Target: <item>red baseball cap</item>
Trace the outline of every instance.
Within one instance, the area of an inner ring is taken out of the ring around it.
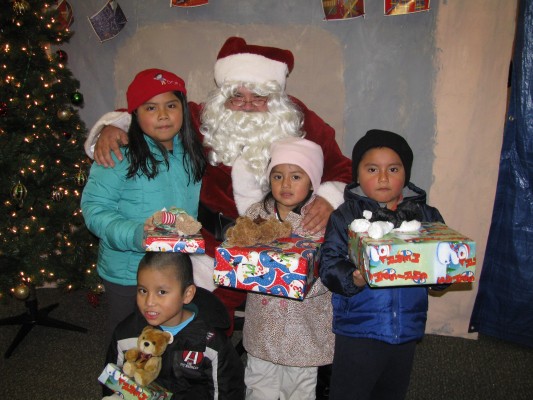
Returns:
[[[148,69],[140,72],[136,75],[134,79],[128,87],[126,95],[128,104],[128,111],[130,114],[140,106],[153,97],[162,93],[173,91],[177,91],[186,95],[185,81],[171,72],[159,69]]]

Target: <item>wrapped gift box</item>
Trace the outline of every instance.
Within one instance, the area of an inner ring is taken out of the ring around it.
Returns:
[[[475,242],[441,223],[422,223],[421,230],[413,232],[397,232],[393,231],[379,239],[371,239],[367,233],[355,233],[349,229],[349,246],[350,258],[360,269],[370,286],[377,287],[429,284],[443,284],[461,282],[473,282],[475,278],[476,256],[476,247]]]
[[[173,394],[154,382],[147,386],[140,386],[131,378],[125,375],[115,364],[110,363],[106,365],[98,380],[112,390],[121,398],[127,400],[151,400],[170,399]]]
[[[188,236],[181,236],[175,233],[173,233],[163,230],[157,229],[145,233],[145,247],[146,251],[163,252],[178,252],[204,254],[205,252],[205,242],[201,234],[199,234]]]
[[[299,300],[303,300],[311,285],[316,278],[317,269],[315,267],[317,253],[320,243],[303,237],[294,236],[289,238],[281,238],[268,245],[259,245],[248,247],[228,247],[223,244],[216,249],[215,260],[214,280],[216,285],[280,296]]]

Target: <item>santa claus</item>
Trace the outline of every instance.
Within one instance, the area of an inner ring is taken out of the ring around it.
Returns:
[[[342,154],[336,141],[334,130],[299,100],[286,94],[285,89],[286,79],[294,67],[294,56],[289,50],[249,44],[242,38],[230,37],[223,45],[218,55],[214,70],[214,76],[217,87],[209,96],[204,104],[189,103],[192,121],[204,144],[206,153],[210,162],[203,177],[198,218],[204,227],[202,231],[206,244],[206,256],[192,256],[196,284],[215,291],[231,312],[244,301],[246,293],[223,288],[215,288],[213,283],[214,253],[216,247],[223,239],[224,232],[247,207],[263,197],[266,184],[265,170],[269,159],[269,149],[272,142],[288,137],[304,137],[321,145],[324,155],[324,171],[318,196],[303,222],[307,230],[316,232],[324,228],[331,213],[343,200],[344,184],[351,182],[351,161]],[[127,143],[127,131],[130,121],[130,115],[124,112],[112,112],[103,116],[91,130],[85,145],[86,153],[98,163],[110,167],[114,166],[111,151],[121,160],[119,145]]]

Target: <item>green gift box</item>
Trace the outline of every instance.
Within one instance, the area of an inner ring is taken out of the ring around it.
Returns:
[[[475,278],[476,256],[476,243],[471,239],[441,223],[422,223],[419,231],[407,232],[393,231],[376,240],[369,237],[367,232],[356,233],[349,228],[349,250],[350,258],[360,270],[371,287],[384,287],[414,285],[446,284],[461,282],[473,282]]]
[[[144,386],[138,385],[135,380],[125,375],[119,367],[112,363],[108,363],[98,379],[98,380],[117,394],[123,399],[128,400],[157,400],[170,399],[173,394],[153,381],[150,385]]]

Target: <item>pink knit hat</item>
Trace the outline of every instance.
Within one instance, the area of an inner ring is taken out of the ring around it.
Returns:
[[[245,40],[239,37],[230,37],[226,41],[219,52],[214,69],[214,75],[216,83],[219,87],[226,81],[237,81],[257,83],[262,83],[272,80],[276,81],[284,88],[287,77],[294,67],[294,58],[292,52],[279,48],[247,44]]]
[[[322,149],[318,144],[303,138],[289,138],[274,142],[271,146],[270,150],[271,158],[267,171],[266,176],[269,177],[271,171],[274,166],[282,164],[291,164],[296,165],[303,169],[307,174],[311,181],[313,189],[316,193],[320,185],[323,171],[324,159]]]
[[[128,111],[130,114],[147,101],[153,97],[162,93],[173,91],[177,91],[186,94],[186,90],[184,81],[176,75],[167,71],[159,69],[148,69],[139,72],[129,86],[126,94],[128,105]]]

